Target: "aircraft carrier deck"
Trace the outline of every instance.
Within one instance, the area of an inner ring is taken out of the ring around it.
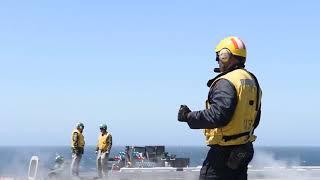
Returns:
[[[109,171],[108,180],[197,180],[199,176],[200,167],[177,168],[169,167],[159,167],[155,168],[121,168],[120,171]],[[293,166],[291,167],[275,167],[253,168],[249,168],[248,173],[248,179],[251,180],[320,180],[320,166]],[[67,177],[51,178],[39,176],[35,177],[29,177],[28,180],[67,180],[71,179],[78,180],[93,180],[97,179],[97,172],[93,171],[88,172],[84,172],[80,173],[80,177]],[[2,180],[14,180],[27,179],[25,178],[19,178],[1,179]]]

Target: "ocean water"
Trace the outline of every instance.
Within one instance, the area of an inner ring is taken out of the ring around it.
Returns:
[[[57,154],[64,156],[65,161],[71,161],[71,156],[70,147],[66,146],[46,147],[0,147],[0,176],[10,176],[14,175],[25,176],[27,173],[30,157],[34,155],[39,156],[41,169],[49,169],[53,167],[55,158]],[[251,164],[253,167],[286,166],[299,166],[297,165],[306,166],[320,166],[320,147],[255,147],[255,155]],[[167,146],[165,150],[171,154],[175,154],[179,157],[190,157],[190,166],[201,166],[209,148],[205,146]],[[96,155],[94,146],[88,146],[85,150],[81,164],[81,171],[96,171],[95,163]],[[113,146],[110,157],[112,157],[119,152],[124,150],[124,146]]]

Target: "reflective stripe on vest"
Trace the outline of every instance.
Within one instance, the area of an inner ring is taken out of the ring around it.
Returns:
[[[109,137],[110,133],[107,133],[103,135],[101,133],[98,140],[98,146],[99,150],[103,151],[103,152],[107,151],[110,145],[108,141],[107,142],[108,138],[108,135]]]
[[[82,133],[77,129],[75,129],[74,131],[73,129],[71,140],[71,147],[75,148],[74,147],[74,143],[75,144],[73,137],[74,133],[77,133],[78,135],[78,140],[77,144],[78,142],[78,147],[79,147],[83,148],[85,144],[84,137]]]
[[[244,69],[236,69],[216,79],[212,84],[211,89],[219,79],[225,79],[229,81],[235,87],[237,95],[237,104],[233,115],[230,121],[226,126],[219,128],[209,129],[205,129],[204,133],[206,137],[206,143],[209,145],[215,145],[215,144],[224,146],[231,145],[236,145],[243,144],[254,141],[257,137],[252,134],[254,126],[253,127],[258,111],[256,107],[260,106],[261,98],[261,89],[259,89],[259,93],[257,92],[258,90],[257,84],[254,78]],[[206,108],[210,108],[210,105],[207,99],[206,104]],[[256,95],[259,94],[259,97]]]

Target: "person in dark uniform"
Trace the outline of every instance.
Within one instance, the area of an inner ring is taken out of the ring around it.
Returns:
[[[219,43],[215,49],[217,57],[216,59],[220,68],[215,68],[215,72],[221,73],[218,76],[208,81],[207,85],[210,89],[206,103],[206,109],[198,111],[192,111],[185,105],[181,105],[178,114],[178,121],[187,122],[191,129],[204,129],[204,134],[206,138],[206,142],[210,149],[204,162],[200,172],[200,180],[247,180],[247,166],[253,157],[254,151],[252,143],[257,138],[254,134],[254,130],[258,125],[260,121],[261,111],[261,100],[262,92],[256,77],[244,68],[247,55],[245,44],[237,37],[232,36],[224,39]]]

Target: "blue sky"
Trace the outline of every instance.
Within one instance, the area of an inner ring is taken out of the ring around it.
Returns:
[[[239,36],[246,44],[248,50],[247,69],[255,73],[263,89],[263,109],[260,127],[255,131],[258,137],[256,144],[261,146],[282,145],[320,145],[319,137],[320,117],[318,108],[320,104],[318,69],[320,65],[319,45],[320,20],[319,1],[230,1],[226,2],[209,0],[205,1],[97,1],[8,1],[0,1],[0,145],[69,145],[70,134],[76,122],[81,121],[85,123],[85,132],[87,144],[96,144],[99,124],[103,122],[107,123],[117,145],[134,144],[204,145],[204,138],[201,130],[190,130],[186,124],[177,122],[177,111],[180,104],[187,104],[193,110],[203,109],[208,90],[206,86],[207,80],[215,76],[212,70],[217,66],[213,49],[222,38],[231,35]]]

